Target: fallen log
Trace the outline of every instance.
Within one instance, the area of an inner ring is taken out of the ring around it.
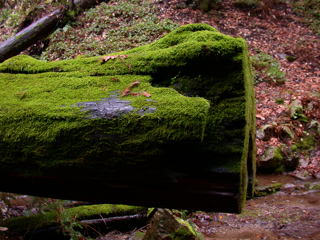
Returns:
[[[66,8],[62,7],[58,9],[43,17],[27,27],[16,34],[12,37],[0,44],[0,63],[11,57],[15,56],[39,40],[44,38],[51,34],[51,33],[55,31],[58,26],[64,15],[66,15],[65,9]],[[77,8],[82,9],[86,9],[93,5],[98,3],[100,1],[92,0],[77,0],[73,2]]]
[[[146,226],[147,222],[146,212],[147,208],[121,205],[100,204],[102,205],[86,205],[64,209],[65,208],[60,208],[53,211],[45,212],[27,217],[26,216],[7,218],[2,224],[8,228],[7,235],[8,236],[17,234],[22,235],[24,240],[33,239],[31,240],[42,239],[70,239],[70,236],[65,236],[63,235],[70,233],[68,227],[72,227],[75,231],[81,232],[85,235],[96,236],[97,233],[102,234],[115,230],[122,231],[128,231]],[[77,227],[73,224],[77,222]],[[79,228],[80,224],[84,228]]]
[[[146,226],[147,224],[147,218],[146,214],[134,214],[136,215],[122,216],[96,219],[84,220],[79,221],[78,223],[83,226],[83,229],[75,228],[74,230],[84,233],[86,235],[95,236],[99,235],[97,233],[101,234],[105,234],[115,230],[124,232],[129,231]],[[34,231],[30,231],[24,234],[24,240],[40,240],[47,239],[45,240],[66,239],[70,239],[70,236],[63,235],[61,226],[53,226],[55,227],[46,228],[39,230]]]
[[[179,28],[152,44],[108,56],[49,62],[40,61],[27,56],[16,56],[0,64],[0,162],[1,191],[14,192],[46,197],[88,201],[98,203],[117,203],[169,208],[233,212],[241,212],[247,195],[252,196],[255,173],[255,103],[251,68],[246,43],[243,39],[229,37],[204,24],[191,24]]]

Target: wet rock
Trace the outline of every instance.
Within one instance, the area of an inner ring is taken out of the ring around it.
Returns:
[[[320,190],[320,183],[318,182],[314,182],[312,183],[307,183],[303,186],[308,190]]]
[[[255,190],[255,195],[256,197],[267,196],[265,195],[270,194],[275,193],[275,192],[280,190],[282,186],[282,184],[280,183],[274,183],[276,184],[267,185],[269,186],[264,186],[256,187]]]
[[[294,174],[293,175],[293,176],[301,180],[308,180],[312,179],[312,177],[307,170],[302,170]]]
[[[196,232],[192,228],[190,224],[186,221],[173,215],[171,211],[167,209],[158,209],[155,213],[151,220],[151,227],[147,230],[144,240],[166,240],[177,239],[190,240],[194,240],[198,239]]]
[[[282,156],[282,152],[280,148],[280,147],[275,146],[271,146],[265,153],[261,158],[258,164],[258,169],[263,172],[273,172],[278,169],[281,168],[283,158]]]
[[[290,146],[292,147],[285,147],[283,150],[285,154],[284,155],[283,159],[283,163],[286,169],[289,170],[295,170],[296,168],[299,164],[299,157],[297,151],[297,146],[295,145]]]

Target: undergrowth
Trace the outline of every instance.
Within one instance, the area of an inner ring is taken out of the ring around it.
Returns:
[[[24,195],[15,194],[0,192],[0,240],[3,235],[4,239],[8,239],[9,233],[6,237],[6,232],[12,229],[5,227],[1,227],[6,225],[6,219],[14,217],[18,214],[28,217],[33,216],[40,213],[44,218],[43,222],[47,221],[48,223],[52,223],[52,212],[54,213],[56,221],[55,222],[61,227],[60,230],[65,236],[70,236],[72,240],[84,239],[82,234],[76,229],[82,229],[83,227],[80,223],[76,218],[71,216],[66,210],[66,205],[71,203],[70,201],[37,197],[30,196],[27,200]],[[15,201],[25,202],[24,206],[15,206]]]
[[[290,1],[293,7],[294,12],[298,15],[302,17],[303,17],[304,22],[311,26],[314,31],[319,34],[320,34],[320,1],[318,0],[306,0],[294,1],[292,0]]]
[[[128,0],[130,1],[111,1],[107,3],[103,2],[98,6],[87,11],[78,17],[77,21],[72,23],[67,24],[64,28],[57,29],[50,37],[50,45],[41,56],[43,60],[70,59],[78,55],[92,56],[103,55],[110,53],[127,50],[136,47],[151,43],[157,39],[165,33],[169,32],[179,26],[167,19],[162,21],[157,17],[158,11],[158,7],[149,1]]]
[[[254,81],[255,83],[264,82],[272,82],[282,84],[286,82],[286,78],[284,73],[281,71],[280,66],[278,60],[274,58],[268,54],[263,52],[260,52],[252,57],[251,59],[253,68],[253,73]]]

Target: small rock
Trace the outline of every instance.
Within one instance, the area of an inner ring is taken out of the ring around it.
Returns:
[[[315,182],[311,184],[310,185],[310,189],[313,190],[320,190],[320,183],[319,182]]]
[[[271,146],[260,159],[258,166],[259,170],[267,172],[272,172],[274,171],[281,166],[283,157],[282,156],[282,152],[280,148],[280,147],[275,146]]]
[[[147,230],[146,234],[142,240],[171,240],[176,239],[193,240],[197,240],[197,234],[188,222],[177,217],[173,215],[171,211],[167,209],[158,209],[155,213],[151,220],[151,227]]]
[[[267,185],[269,186],[264,186],[256,187],[255,190],[255,195],[256,197],[265,196],[268,194],[271,194],[277,192],[275,191],[279,191],[282,185],[281,183],[274,183],[276,184]]]
[[[284,157],[283,162],[286,168],[290,170],[294,170],[299,164],[299,157],[294,155],[290,156],[289,158],[285,158]]]
[[[309,160],[303,159],[299,159],[299,163],[300,167],[305,168],[306,166],[307,168],[309,164]]]
[[[314,173],[314,175],[313,176],[318,179],[320,179],[320,172],[318,173]]]
[[[307,170],[302,170],[297,173],[293,174],[293,176],[301,180],[308,180],[312,179],[312,175],[311,177],[309,173]]]

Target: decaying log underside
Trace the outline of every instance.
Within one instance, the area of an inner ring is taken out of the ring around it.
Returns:
[[[26,28],[22,30],[12,37],[0,44],[0,63],[11,57],[15,56],[33,44],[37,41],[46,37],[54,31],[58,26],[61,20],[65,14],[64,8],[59,8],[30,25]],[[86,9],[93,5],[94,5],[102,1],[90,0],[79,0],[74,2],[77,8],[82,9]]]
[[[132,230],[136,228],[144,227],[147,223],[147,217],[145,213],[141,214],[137,214],[133,215],[104,218],[87,220],[83,220],[79,222],[83,227],[82,231],[90,232],[90,234],[94,235],[98,233],[107,233],[114,230],[123,231],[128,231]],[[56,227],[47,228],[35,231],[31,231],[27,233],[24,237],[25,240],[31,239],[34,240],[40,240],[45,239],[50,240],[54,240],[58,238],[60,239],[64,237],[67,239],[69,238],[61,235],[63,234],[59,230],[62,226],[54,226]]]

